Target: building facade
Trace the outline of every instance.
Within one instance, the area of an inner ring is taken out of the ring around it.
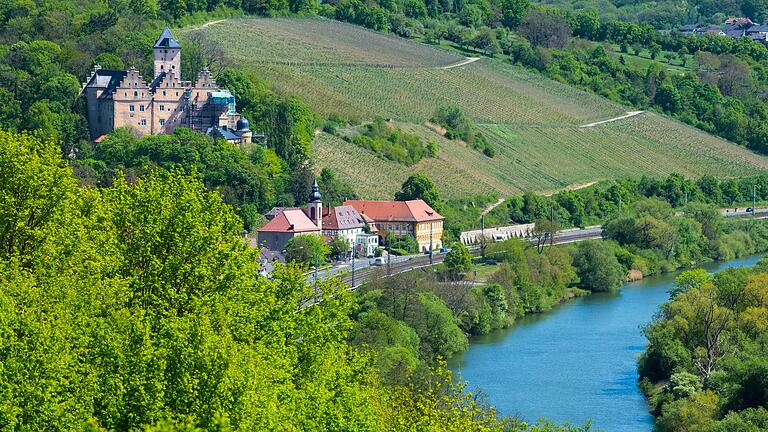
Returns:
[[[220,89],[208,70],[201,70],[194,81],[181,81],[181,46],[167,27],[162,33],[153,48],[154,77],[148,81],[134,68],[124,71],[106,70],[97,65],[90,77],[83,85],[81,93],[87,103],[90,136],[93,141],[117,128],[128,127],[140,135],[173,133],[177,127],[187,127],[237,144],[251,142],[252,136],[248,121],[237,114],[235,98],[230,92]]]
[[[365,224],[362,218],[354,208],[350,206],[339,206],[328,209],[323,215],[322,225],[323,233],[326,237],[333,238],[339,237],[344,239],[351,248],[355,244],[357,236],[364,233]]]
[[[422,200],[394,201],[348,200],[343,203],[355,208],[360,215],[368,221],[371,232],[377,232],[382,241],[386,241],[387,237],[391,236],[399,239],[408,236],[413,236],[418,244],[421,251],[441,249],[442,245],[443,224],[444,218]]]

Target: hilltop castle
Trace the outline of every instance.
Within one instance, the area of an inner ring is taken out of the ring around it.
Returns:
[[[194,82],[181,80],[181,46],[166,26],[153,48],[154,60],[154,77],[149,83],[133,68],[127,71],[106,70],[97,65],[89,78],[83,85],[81,93],[87,100],[88,118],[91,139],[96,140],[120,127],[130,127],[140,135],[172,133],[177,127],[187,127],[237,144],[251,142],[252,136],[248,121],[237,113],[235,98],[230,92],[220,89],[207,69],[200,71]]]

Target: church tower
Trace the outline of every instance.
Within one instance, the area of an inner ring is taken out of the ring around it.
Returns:
[[[153,48],[154,60],[154,76],[156,77],[163,72],[169,73],[173,72],[176,78],[180,79],[181,75],[180,64],[180,56],[181,46],[173,36],[169,28],[167,26],[163,31]]]
[[[322,201],[318,185],[316,179],[315,179],[309,199],[308,210],[309,208],[309,217],[312,221],[318,228],[322,229]]]

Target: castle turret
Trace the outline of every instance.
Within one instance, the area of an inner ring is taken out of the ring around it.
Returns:
[[[236,128],[237,128],[235,133],[242,139],[242,143],[252,143],[252,132],[250,129],[248,120],[242,117],[236,122]]]
[[[315,178],[309,200],[308,208],[309,210],[309,217],[312,221],[318,228],[322,229],[322,199],[319,191],[319,187]]]
[[[167,26],[163,31],[153,48],[154,58],[154,76],[156,77],[164,72],[168,73],[173,72],[176,77],[181,77],[180,62],[180,55],[181,47],[179,43],[173,36],[169,28]]]

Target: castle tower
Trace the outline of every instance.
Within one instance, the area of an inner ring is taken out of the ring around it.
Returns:
[[[318,228],[322,229],[322,202],[321,197],[316,179],[315,179],[309,199],[308,210],[309,208],[309,217],[312,221]]]
[[[156,77],[163,72],[169,73],[173,72],[177,78],[181,78],[180,61],[180,56],[181,46],[173,36],[169,28],[167,26],[160,36],[153,48],[154,60],[154,76]]]
[[[236,122],[236,130],[235,134],[241,138],[243,143],[252,143],[252,132],[250,129],[248,120],[242,117]]]

